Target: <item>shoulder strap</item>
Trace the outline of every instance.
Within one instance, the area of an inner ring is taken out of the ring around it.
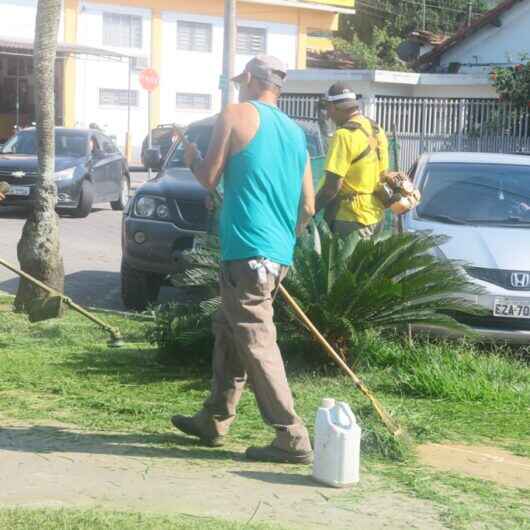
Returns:
[[[353,159],[351,163],[352,165],[362,160],[369,155],[373,148],[375,149],[378,160],[381,161],[381,154],[379,140],[378,136],[380,131],[379,125],[374,121],[369,118],[366,118],[370,124],[372,130],[370,134],[360,123],[353,121],[348,121],[339,128],[348,130],[353,132],[360,131],[368,138],[369,144],[358,156]]]

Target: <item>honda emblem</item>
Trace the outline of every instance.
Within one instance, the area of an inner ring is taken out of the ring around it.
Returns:
[[[511,275],[511,286],[514,288],[520,288],[518,289],[526,288],[530,286],[530,273],[522,272],[513,272]]]

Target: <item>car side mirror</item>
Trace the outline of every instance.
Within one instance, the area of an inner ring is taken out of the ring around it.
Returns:
[[[102,159],[105,155],[104,152],[98,149],[91,151],[91,155],[93,159],[98,160]]]
[[[159,148],[150,148],[145,151],[144,156],[144,161],[146,168],[151,170],[158,171],[161,169],[163,161]]]

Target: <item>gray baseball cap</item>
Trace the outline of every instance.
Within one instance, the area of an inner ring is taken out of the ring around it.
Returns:
[[[232,81],[239,82],[243,79],[246,73],[250,73],[254,78],[273,83],[280,88],[282,87],[286,76],[287,69],[286,64],[276,57],[268,55],[258,55],[249,61],[245,67],[244,71],[239,75],[233,78]]]

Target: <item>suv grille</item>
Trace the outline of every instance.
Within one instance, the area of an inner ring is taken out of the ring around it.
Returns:
[[[467,267],[466,270],[469,275],[473,277],[492,284],[499,286],[508,290],[521,291],[530,291],[530,282],[524,281],[520,283],[516,282],[515,287],[512,282],[513,274],[518,276],[523,275],[523,280],[526,275],[530,276],[530,271],[519,271],[483,268],[477,267]]]
[[[185,228],[204,231],[207,227],[208,215],[208,211],[204,202],[205,201],[199,201],[179,200],[174,202],[180,214],[180,216],[187,226]]]

